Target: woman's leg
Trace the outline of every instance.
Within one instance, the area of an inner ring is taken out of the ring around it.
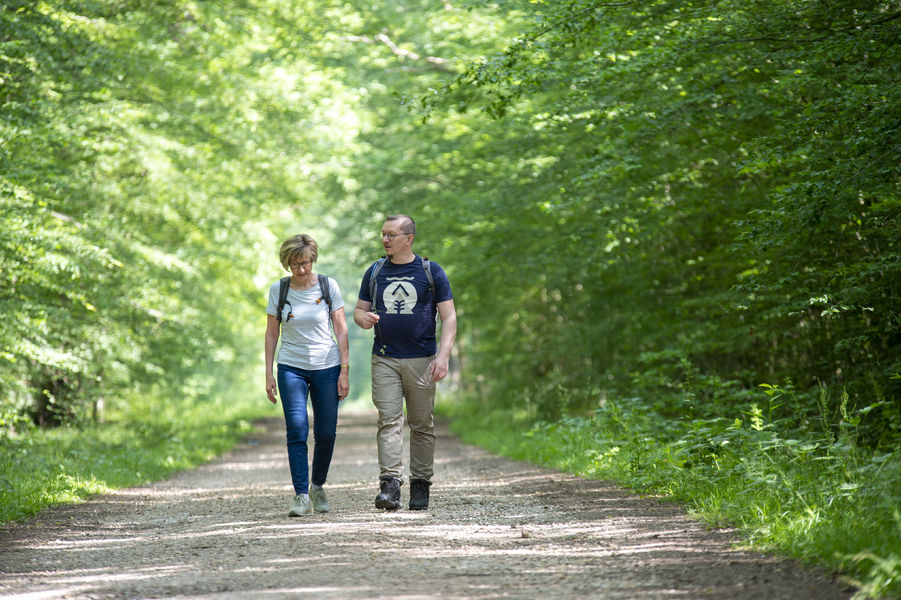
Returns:
[[[314,448],[312,466],[311,483],[321,487],[326,481],[334,448],[336,436],[339,400],[337,386],[340,367],[336,366],[331,368],[314,371],[307,371],[310,381],[310,389],[311,401],[314,418],[313,426],[314,434]]]
[[[296,494],[308,494],[309,474],[307,440],[309,427],[307,413],[307,400],[309,385],[302,370],[279,364],[277,371],[277,381],[285,418],[288,456],[293,486]]]

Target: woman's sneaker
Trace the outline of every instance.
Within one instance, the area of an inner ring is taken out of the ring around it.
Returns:
[[[289,517],[296,517],[309,515],[313,514],[313,507],[311,503],[309,495],[305,494],[296,494],[294,505],[289,512]]]
[[[325,491],[322,487],[314,484],[311,484],[309,493],[313,508],[315,511],[320,513],[329,512],[330,508]]]

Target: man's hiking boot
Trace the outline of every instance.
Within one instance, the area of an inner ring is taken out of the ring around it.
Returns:
[[[295,504],[289,512],[289,517],[296,517],[309,515],[313,514],[313,508],[308,494],[297,494],[295,497]]]
[[[320,513],[329,512],[330,508],[325,491],[322,487],[311,483],[309,490],[310,498],[315,512]]]
[[[380,480],[380,492],[375,499],[375,507],[379,509],[390,510],[398,510],[401,506],[401,494],[400,489],[401,481],[393,477],[382,477]]]
[[[409,510],[427,510],[429,502],[429,489],[431,485],[430,481],[423,479],[410,479],[410,489]]]

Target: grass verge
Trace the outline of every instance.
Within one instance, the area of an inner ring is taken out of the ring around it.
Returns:
[[[830,429],[802,434],[784,422],[767,421],[765,412],[754,406],[732,419],[674,420],[660,415],[639,398],[608,401],[590,416],[549,422],[533,421],[526,412],[512,413],[508,410],[486,411],[487,402],[442,404],[440,410],[452,419],[452,428],[462,439],[500,454],[591,478],[612,480],[640,492],[662,494],[682,502],[690,513],[710,524],[736,526],[752,549],[777,552],[840,572],[845,579],[859,588],[858,598],[901,597],[901,457],[898,452],[872,452],[855,445],[854,427],[848,424],[836,435]]]
[[[269,403],[236,403],[208,400],[167,407],[137,401],[132,405],[128,415],[120,415],[121,420],[105,424],[44,430],[33,429],[16,436],[0,438],[0,523],[29,518],[50,505],[80,501],[91,495],[159,480],[174,472],[191,468],[208,461],[225,452],[251,430],[253,420],[271,413]]]

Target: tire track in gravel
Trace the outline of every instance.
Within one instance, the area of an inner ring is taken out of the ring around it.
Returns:
[[[89,599],[179,599],[384,598],[421,599],[450,598],[670,599],[677,598],[830,600],[849,599],[855,590],[826,574],[789,561],[733,549],[731,531],[707,529],[686,517],[677,504],[638,496],[606,482],[587,480],[499,457],[460,442],[440,427],[431,508],[427,513],[402,510],[389,514],[372,507],[377,485],[374,413],[347,411],[340,414],[338,440],[327,487],[333,512],[294,519],[286,517],[292,498],[284,439],[284,423],[279,417],[261,421],[255,434],[217,461],[146,486],[120,490],[79,504],[50,508],[28,522],[7,525],[0,532],[0,596],[14,600]]]

